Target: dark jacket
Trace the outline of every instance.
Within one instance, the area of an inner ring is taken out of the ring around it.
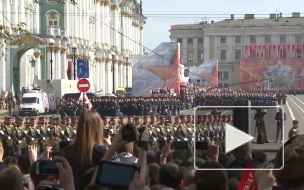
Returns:
[[[64,156],[68,161],[71,166],[72,167],[74,180],[75,190],[82,190],[83,186],[83,182],[85,178],[85,176],[88,172],[92,170],[89,170],[97,166],[98,166],[100,160],[101,160],[107,149],[107,147],[102,145],[99,145],[95,143],[93,148],[92,159],[92,164],[89,164],[83,168],[80,165],[78,159],[78,154],[75,149],[74,145],[71,145],[65,148],[64,151]]]

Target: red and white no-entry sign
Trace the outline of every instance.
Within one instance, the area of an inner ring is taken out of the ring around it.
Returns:
[[[87,92],[90,88],[90,82],[86,79],[82,79],[78,81],[77,86],[78,90],[81,92]]]

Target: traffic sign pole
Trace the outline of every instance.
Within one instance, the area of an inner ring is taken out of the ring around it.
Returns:
[[[83,109],[85,109],[85,94],[90,88],[90,82],[86,79],[80,79],[77,84],[77,87],[79,91],[83,93]]]

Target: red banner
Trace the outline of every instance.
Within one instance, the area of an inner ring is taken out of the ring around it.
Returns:
[[[259,57],[260,49],[261,49],[261,45],[259,45],[258,48],[256,55],[257,59]]]
[[[286,58],[288,58],[288,56],[290,49],[290,47],[292,46],[288,45],[287,46]]]
[[[244,170],[242,175],[241,180],[239,185],[238,190],[258,190],[257,181],[256,182],[255,172],[252,170]],[[247,169],[249,169],[253,168],[252,161],[253,160],[249,160],[246,166]]]
[[[276,57],[275,56],[276,49],[276,45],[273,45],[273,47],[272,58]]]
[[[272,45],[269,45],[268,54],[270,59],[271,56],[272,58],[272,53],[271,55],[272,51],[271,52],[272,48]]]
[[[291,53],[292,57],[295,57],[294,52],[295,49],[295,45],[292,45],[292,49]]]
[[[247,57],[248,46],[245,46],[245,53],[244,57]]]
[[[302,76],[301,78],[301,73],[304,72],[304,59],[242,59],[240,63],[240,88],[246,90],[255,89],[256,82],[260,79],[262,87],[263,86],[269,85],[270,88],[277,88],[283,90],[287,90],[290,88],[304,88],[304,80]]]
[[[280,51],[281,45],[278,45],[277,48],[277,56],[278,54],[277,58],[280,58]]]
[[[281,59],[282,58],[284,57],[284,53],[286,48],[286,45],[284,43],[283,48],[281,55]]]

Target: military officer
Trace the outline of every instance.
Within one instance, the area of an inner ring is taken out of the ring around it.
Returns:
[[[20,117],[19,116],[16,120],[16,125],[13,131],[14,148],[15,151],[19,150],[21,148],[26,146],[27,144],[27,142],[25,138],[25,133],[24,135],[23,131],[25,128],[24,122],[25,122],[24,118]]]
[[[112,137],[113,139],[114,137],[117,133],[120,128],[120,126],[118,122],[118,116],[114,116],[112,119],[111,124],[109,128],[110,134]]]
[[[298,129],[300,124],[298,120],[293,120],[293,126],[290,130],[288,134],[289,138],[290,139],[294,137],[299,135]]]
[[[160,120],[158,125],[155,125],[156,135],[157,133],[157,139],[160,140],[167,140],[167,132],[165,124],[165,116],[160,116]]]
[[[37,122],[35,117],[30,117],[30,122],[26,127],[24,131],[25,137],[27,141],[27,144],[30,145],[35,145],[37,146],[37,150],[40,150],[39,141],[39,135],[38,137],[39,132],[37,130]]]
[[[12,118],[10,117],[5,117],[5,120],[1,128],[1,130],[0,132],[2,136],[2,142],[4,150],[4,157],[13,155],[13,154],[15,151],[13,141],[14,141],[12,137],[13,137],[14,133],[13,135],[14,126],[12,122]]]

